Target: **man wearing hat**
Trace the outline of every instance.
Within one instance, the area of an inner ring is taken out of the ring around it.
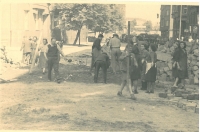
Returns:
[[[92,51],[92,56],[91,67],[90,72],[91,72],[94,66],[94,62],[99,54],[100,54],[101,48],[101,42],[104,36],[101,34],[99,34],[97,39],[93,42]]]
[[[121,54],[120,47],[121,47],[121,43],[119,39],[118,40],[118,35],[117,34],[113,34],[113,38],[111,38],[109,43],[111,51],[111,66],[113,70],[113,71],[116,75],[117,68],[117,64],[119,68],[119,58]]]

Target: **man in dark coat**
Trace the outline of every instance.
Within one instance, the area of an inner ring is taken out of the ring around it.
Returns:
[[[98,79],[99,69],[102,68],[103,74],[104,83],[108,83],[106,82],[107,78],[107,70],[109,67],[110,63],[109,58],[107,54],[108,53],[103,52],[99,54],[98,57],[97,56],[94,63],[95,69],[94,82],[97,83]]]
[[[101,49],[101,40],[103,39],[103,35],[101,34],[99,34],[97,39],[93,42],[92,51],[92,56],[91,67],[90,72],[91,72],[94,66],[94,62],[99,53],[100,53]]]

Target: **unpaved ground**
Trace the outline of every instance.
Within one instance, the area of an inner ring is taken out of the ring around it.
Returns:
[[[93,83],[93,78],[89,73],[89,67],[71,64],[69,65],[60,65],[60,71],[61,75],[66,81],[59,84],[52,82],[47,82],[47,75],[42,75],[38,69],[31,75],[27,74],[20,77],[19,78],[18,82],[9,83],[0,85],[0,116],[1,114],[0,129],[9,130],[78,130],[91,130],[116,131],[157,132],[176,132],[180,131],[189,132],[199,131],[198,114],[184,111],[176,107],[169,106],[163,101],[165,100],[158,97],[157,93],[162,90],[164,86],[161,84],[157,84],[156,93],[154,94],[147,94],[140,90],[136,101],[130,100],[128,92],[125,88],[123,93],[123,97],[118,97],[116,94],[120,86],[120,80],[119,75],[113,77],[109,70],[108,75],[108,84],[102,84],[102,74],[99,75],[100,83],[96,84]]]

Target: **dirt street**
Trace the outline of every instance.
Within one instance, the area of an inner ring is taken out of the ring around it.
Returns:
[[[60,65],[60,72],[62,77],[66,80],[60,84],[53,82],[47,82],[47,75],[42,75],[38,69],[32,75],[26,74],[18,78],[18,82],[8,83],[0,85],[0,95],[1,93],[0,106],[1,118],[0,129],[7,130],[84,130],[122,131],[131,131],[142,132],[146,131],[151,132],[174,132],[182,131],[189,132],[198,131],[198,114],[184,111],[175,107],[169,106],[163,101],[165,100],[158,97],[157,92],[163,90],[157,83],[156,93],[148,95],[143,91],[139,91],[136,101],[130,100],[128,92],[125,88],[123,93],[123,97],[117,97],[117,92],[120,87],[120,79],[118,74],[116,78],[112,76],[109,70],[108,75],[108,84],[102,84],[102,73],[99,78],[100,83],[96,84],[93,83],[93,78],[89,73],[89,67],[76,65],[70,64],[72,65]]]

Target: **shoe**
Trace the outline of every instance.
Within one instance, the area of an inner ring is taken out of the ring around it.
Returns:
[[[57,83],[60,84],[61,82],[61,80],[57,80]]]
[[[171,89],[171,93],[174,93],[178,87],[172,86]]]
[[[150,93],[154,93],[154,91],[150,91]]]
[[[135,98],[134,94],[131,94],[131,98],[132,100],[136,100],[136,96]]]
[[[138,94],[138,91],[136,90],[133,91],[134,94]]]
[[[118,91],[117,95],[120,96],[122,96],[122,92]]]

